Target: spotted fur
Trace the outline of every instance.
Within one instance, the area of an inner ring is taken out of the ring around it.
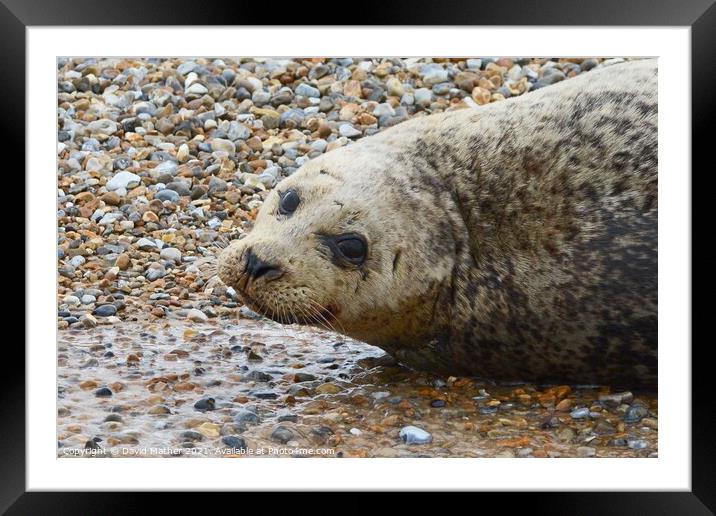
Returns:
[[[292,322],[322,322],[306,316],[305,305],[314,303],[326,309],[323,314],[337,331],[383,348],[409,366],[447,374],[476,375],[501,380],[611,384],[655,388],[657,376],[657,70],[655,60],[641,60],[598,69],[526,95],[477,108],[416,118],[310,161],[275,189],[298,188],[303,200],[291,218],[277,216],[277,193],[269,194],[251,234],[228,248],[220,262],[220,274],[226,283],[238,285],[249,305],[270,316]],[[370,244],[367,262],[354,270],[337,267],[328,259],[317,235],[359,231]],[[241,284],[243,252],[247,247],[281,266],[285,276],[271,283]]]

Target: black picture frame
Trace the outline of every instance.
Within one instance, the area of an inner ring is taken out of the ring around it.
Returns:
[[[284,19],[296,24],[339,25],[358,20],[361,25],[420,25],[641,26],[687,26],[691,28],[692,74],[692,163],[712,163],[714,106],[716,102],[713,88],[716,78],[716,6],[713,0],[560,0],[489,2],[411,0],[409,9],[403,4],[368,0],[360,3],[360,16],[336,16],[340,21],[326,19],[331,10],[319,10],[308,15],[295,8]],[[26,45],[25,30],[27,26],[152,25],[240,25],[283,24],[264,11],[240,4],[221,11],[183,0],[105,2],[96,0],[66,0],[61,2],[21,0],[0,0],[0,75],[4,98],[0,120],[5,130],[7,148],[22,149],[31,144],[25,140],[26,83]],[[716,452],[710,418],[714,411],[714,390],[710,382],[713,367],[708,357],[709,338],[692,346],[692,488],[691,492],[551,493],[510,494],[509,508],[513,510],[523,503],[532,513],[569,514],[713,514],[716,509]],[[86,514],[123,513],[147,507],[146,497],[116,493],[25,493],[25,423],[25,352],[8,338],[6,354],[14,344],[16,356],[5,359],[2,394],[2,419],[0,423],[0,510],[9,514]],[[710,293],[715,286],[712,273],[699,277],[696,288]],[[705,318],[706,306],[694,306],[692,320]],[[25,154],[20,151],[13,154],[19,157],[12,169],[20,169]],[[704,170],[700,183],[713,174],[712,170]],[[174,502],[185,503],[186,496],[173,496]],[[694,230],[701,226],[693,216]],[[171,505],[162,506],[165,512]]]

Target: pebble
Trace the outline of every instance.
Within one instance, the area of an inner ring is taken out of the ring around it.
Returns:
[[[402,97],[405,92],[405,88],[399,79],[395,78],[396,77],[391,77],[386,81],[386,85],[389,95],[398,97]]]
[[[624,421],[628,423],[638,423],[643,418],[648,415],[648,410],[645,406],[638,404],[633,404],[627,411],[624,417]]]
[[[110,304],[105,304],[107,305],[102,305],[97,307],[92,313],[97,316],[104,317],[108,317],[116,315],[118,309],[114,305]]]
[[[68,295],[63,298],[63,303],[71,305],[79,305],[81,302],[79,298],[75,296],[71,295]]]
[[[572,428],[568,427],[564,427],[559,429],[556,434],[559,440],[563,442],[569,442],[573,440],[576,434]]]
[[[350,124],[342,124],[339,129],[339,134],[344,137],[351,138],[361,135],[362,133]]]
[[[149,171],[151,176],[157,179],[162,179],[165,177],[169,177],[173,176],[177,169],[177,164],[172,161],[164,161]]]
[[[400,431],[399,435],[403,442],[407,444],[427,444],[432,442],[432,435],[426,431],[418,427],[414,426],[404,426]]]
[[[535,451],[531,448],[521,448],[517,450],[516,455],[519,457],[531,457],[534,452]]]
[[[419,88],[414,93],[414,99],[415,103],[424,107],[429,106],[432,102],[433,95],[432,91],[426,88]]]
[[[624,403],[629,405],[633,400],[633,393],[626,391],[628,392],[623,392],[611,394],[603,394],[598,397],[599,401],[604,404],[612,407],[616,407]]]
[[[202,412],[215,410],[215,398],[203,398],[194,403],[194,408],[197,410]]]
[[[168,261],[172,261],[178,264],[181,262],[182,255],[180,250],[176,248],[170,247],[165,247],[160,252],[160,258]]]
[[[305,83],[301,83],[296,87],[295,92],[296,95],[300,95],[309,97],[320,98],[320,91],[316,88],[309,85]]]
[[[109,388],[105,387],[102,387],[95,391],[95,396],[98,397],[110,397],[114,394],[112,392]]]
[[[216,438],[220,436],[220,425],[213,423],[209,422],[205,422],[200,425],[196,428],[197,431],[206,437],[211,439]]]
[[[229,125],[228,135],[229,139],[233,141],[242,140],[247,140],[251,138],[252,134],[251,130],[247,127],[233,120]]]
[[[180,201],[180,195],[176,191],[169,189],[164,189],[156,193],[155,198],[164,201],[173,202],[175,203]]]
[[[121,270],[126,270],[128,267],[130,263],[130,258],[128,254],[123,253],[118,256],[116,260],[115,265]]]
[[[627,441],[627,445],[629,448],[638,450],[643,449],[648,447],[648,443],[645,440],[641,439],[628,439]]]
[[[166,187],[167,189],[175,191],[180,196],[191,196],[191,190],[188,185],[188,184],[182,181],[175,181],[167,184]]]
[[[577,453],[578,457],[586,458],[591,457],[595,457],[596,455],[596,448],[592,447],[585,446],[581,446],[577,448]]]
[[[428,73],[423,76],[423,84],[430,86],[444,82],[448,80],[448,71],[441,68],[439,69],[431,69]]]
[[[595,434],[600,435],[610,435],[616,433],[616,428],[612,425],[600,419],[595,425],[592,430]]]
[[[83,256],[79,255],[77,255],[70,259],[69,263],[75,268],[79,267],[84,264],[86,260]]]
[[[222,443],[226,445],[227,447],[239,450],[244,450],[248,448],[246,442],[243,437],[232,435],[228,435],[230,436],[225,436],[221,438]]]
[[[333,383],[328,382],[319,386],[314,390],[319,394],[335,394],[342,391],[343,388]]]
[[[181,438],[187,441],[193,442],[200,441],[204,440],[204,435],[199,432],[193,430],[189,430],[181,433]]]
[[[285,444],[294,438],[294,433],[290,429],[283,426],[279,426],[271,433],[271,439],[275,441],[280,443]]]
[[[141,238],[136,242],[136,246],[141,250],[147,251],[148,250],[156,249],[157,245],[155,241],[147,238]]]
[[[154,281],[163,278],[167,273],[166,269],[162,265],[152,264],[145,274],[145,277],[150,281]]]
[[[114,191],[122,189],[125,190],[129,190],[134,188],[141,184],[141,178],[136,174],[126,171],[121,171],[115,175],[107,182],[106,187],[108,191]]]
[[[223,192],[228,190],[228,183],[225,181],[213,175],[210,180],[208,185],[208,189],[209,193]]]
[[[86,328],[93,328],[97,326],[98,322],[93,316],[89,314],[84,314],[80,319],[80,320]]]
[[[230,155],[236,153],[236,148],[234,143],[230,140],[218,138],[214,138],[211,143],[212,151],[221,151],[229,153]]]
[[[647,428],[648,428],[656,430],[658,429],[658,420],[655,418],[643,418],[640,423],[642,425]]]
[[[184,144],[181,144],[177,152],[177,159],[180,163],[184,163],[188,158],[190,154],[188,145],[186,143],[182,143]]]
[[[112,134],[117,131],[119,127],[117,123],[111,120],[107,119],[100,119],[87,124],[86,129],[92,134],[101,134],[108,135]]]
[[[160,404],[153,407],[149,410],[149,414],[156,415],[162,415],[171,414],[171,409],[165,405]]]
[[[260,419],[258,415],[254,412],[250,410],[246,409],[240,409],[237,413],[234,419],[238,423],[260,424]]]
[[[570,414],[570,416],[574,419],[581,419],[588,418],[590,414],[590,412],[589,408],[580,408],[573,410]]]
[[[209,320],[208,316],[201,311],[196,309],[191,309],[186,313],[186,318],[194,322],[205,322]]]
[[[208,93],[208,89],[200,83],[192,83],[185,91],[187,95],[193,95],[200,96]]]

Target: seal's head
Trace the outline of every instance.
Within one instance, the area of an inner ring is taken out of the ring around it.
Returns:
[[[434,291],[449,277],[453,258],[433,242],[434,232],[422,230],[427,221],[439,218],[432,193],[411,185],[403,173],[395,176],[378,153],[360,152],[358,143],[331,152],[309,162],[293,175],[281,181],[267,197],[251,231],[245,238],[233,242],[220,255],[218,271],[223,283],[234,287],[245,303],[254,310],[278,322],[321,325],[371,343],[380,344],[390,341],[393,335],[410,335],[404,326],[411,325],[411,313],[425,325],[426,311],[434,308]]]

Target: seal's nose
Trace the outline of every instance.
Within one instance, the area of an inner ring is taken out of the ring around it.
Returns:
[[[246,274],[254,281],[262,277],[268,282],[280,278],[283,274],[280,268],[276,265],[268,263],[262,260],[250,249],[247,249],[247,255]]]

